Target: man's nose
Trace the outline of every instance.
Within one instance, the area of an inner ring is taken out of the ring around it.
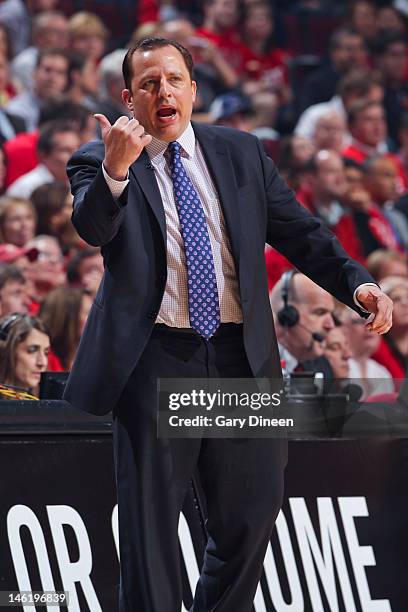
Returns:
[[[327,313],[324,318],[323,325],[324,329],[327,331],[328,331],[334,328],[335,324],[332,316],[331,313]]]
[[[160,96],[166,98],[168,97],[169,93],[169,84],[165,78],[163,77],[160,82],[159,93]]]

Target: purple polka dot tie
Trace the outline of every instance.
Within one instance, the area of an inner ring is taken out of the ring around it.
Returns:
[[[191,325],[204,339],[209,339],[215,332],[220,324],[220,311],[215,270],[210,240],[206,221],[202,205],[198,195],[183,165],[180,152],[181,146],[177,141],[169,143],[168,148],[171,154],[170,166],[175,198],[184,244],[188,276],[189,316]]]

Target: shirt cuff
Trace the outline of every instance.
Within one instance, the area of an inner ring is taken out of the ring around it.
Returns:
[[[128,171],[126,179],[118,181],[110,177],[106,171],[102,163],[102,169],[103,175],[114,199],[118,199],[122,194],[129,182],[129,173]]]
[[[357,298],[356,296],[358,292],[362,287],[367,286],[374,286],[378,288],[378,285],[374,283],[364,283],[359,285],[355,290],[353,296],[354,303],[365,313],[369,313],[361,304]]]

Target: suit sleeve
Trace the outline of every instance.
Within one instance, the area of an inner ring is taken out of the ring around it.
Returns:
[[[259,154],[261,156],[267,203],[267,242],[286,257],[295,267],[339,300],[354,309],[361,315],[367,316],[354,302],[353,297],[355,289],[363,283],[376,283],[366,269],[348,255],[332,232],[317,218],[310,214],[296,199],[294,193],[279,174],[272,160],[266,155],[258,141]]]
[[[72,222],[81,237],[92,246],[102,246],[108,243],[116,236],[124,217],[124,208],[127,202],[128,186],[117,200],[113,197],[102,171],[103,147],[102,143],[98,145],[86,145],[71,157],[67,166],[67,173],[70,181],[72,193],[74,197],[73,205]]]

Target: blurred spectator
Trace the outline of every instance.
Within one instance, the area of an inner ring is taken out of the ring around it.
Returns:
[[[55,237],[46,235],[37,235],[26,243],[27,248],[35,247],[38,251],[38,258],[30,265],[30,280],[32,281],[34,294],[30,296],[34,302],[40,304],[48,293],[48,292],[57,287],[64,285],[66,281],[66,275],[64,269],[64,261],[62,252],[58,241]]]
[[[93,112],[96,112],[98,108],[98,96],[100,88],[100,73],[99,66],[92,57],[77,53],[71,52],[68,74],[68,86],[65,94],[66,98],[75,103],[80,104],[88,108]]]
[[[12,41],[10,36],[10,32],[7,26],[0,22],[0,55],[5,57],[8,61],[12,60],[14,55]]]
[[[31,201],[36,209],[38,218],[37,229],[38,234],[49,234],[58,237],[61,230],[70,220],[72,212],[72,203],[69,188],[65,183],[55,182],[45,184],[38,187],[34,190],[31,197]]]
[[[345,157],[352,159],[358,163],[363,163],[368,157],[383,153],[387,150],[386,141],[387,134],[384,108],[382,104],[365,99],[361,99],[353,103],[350,107],[348,113],[348,119],[349,129],[354,141],[342,152]]]
[[[216,98],[213,102],[209,110],[209,117],[212,123],[219,125],[236,128],[248,132],[250,131],[252,126],[251,121],[253,114],[251,103],[247,97],[237,93],[227,93]]]
[[[34,237],[36,231],[37,217],[34,207],[31,202],[27,200],[3,196],[0,200],[0,238],[3,242],[13,244],[19,247],[24,247],[29,240]]]
[[[197,36],[195,28],[189,20],[179,18],[166,21],[159,26],[157,35],[175,40],[187,48],[191,52],[194,62],[194,77],[197,83],[197,97],[194,106],[195,112],[206,112],[216,96],[238,86],[239,82],[237,74],[224,58],[221,52],[210,39]]]
[[[389,5],[385,5],[379,7],[377,11],[377,33],[380,34],[383,32],[394,32],[400,34],[406,33],[406,26],[402,14],[393,6]]]
[[[398,172],[394,160],[384,155],[368,159],[365,163],[365,177],[364,184],[370,195],[373,203],[380,207],[385,217],[389,220],[399,244],[406,249],[408,248],[408,220],[404,214],[396,208],[395,204],[398,198]]]
[[[275,25],[271,5],[264,0],[256,0],[244,5],[241,30],[243,41],[248,48],[248,55],[245,62],[245,72],[248,79],[257,83],[257,91],[268,91],[277,95],[279,104],[288,104],[291,100],[291,90],[289,85],[288,64],[290,57],[288,53],[274,44],[274,35]]]
[[[93,13],[85,11],[81,11],[74,14],[69,20],[68,27],[70,42],[70,46],[71,50],[93,59],[97,63],[104,54],[107,42],[109,36],[109,32],[99,17]]]
[[[351,351],[348,337],[344,329],[343,325],[337,325],[329,330],[326,335],[324,345],[324,355],[329,362],[333,372],[334,379],[347,379],[349,376],[349,364],[351,355]],[[358,318],[361,317],[356,313],[355,313]]]
[[[92,300],[85,290],[77,288],[60,287],[50,292],[45,299],[42,304],[39,312],[39,316],[46,326],[50,334],[51,349],[53,353],[58,359],[62,370],[70,370],[88,314],[92,304]]]
[[[280,142],[280,156],[278,162],[278,166],[281,173],[285,178],[293,190],[298,190],[303,181],[309,165],[314,153],[314,148],[310,139],[295,134],[284,138]]]
[[[24,276],[16,266],[8,265],[4,269],[0,269],[0,316],[8,315],[15,312],[27,314],[28,312],[30,301],[26,288],[26,281]]]
[[[228,65],[240,76],[245,75],[245,68],[246,60],[250,58],[247,49],[238,35],[237,28],[240,14],[238,0],[203,0],[203,10],[204,20],[202,25],[197,31],[197,35],[201,36],[211,41],[221,52]]]
[[[80,138],[78,133],[74,128],[71,122],[63,120],[56,120],[43,125],[40,129],[40,133],[37,148],[40,161],[39,165],[29,172],[19,178],[8,188],[7,193],[10,197],[30,198],[33,191],[41,185],[57,181],[68,184],[68,179],[66,173],[66,165],[69,159],[72,155],[80,146]]]
[[[375,280],[379,283],[385,278],[389,276],[400,276],[407,279],[408,277],[408,268],[407,255],[400,252],[387,249],[378,249],[369,255],[366,261],[366,267]]]
[[[122,91],[125,86],[123,78],[122,69],[123,60],[127,50],[125,49],[116,49],[102,59],[100,63],[101,85],[102,94],[98,103],[98,112],[104,114],[112,124],[121,116],[125,115],[129,117],[131,116],[128,109],[124,104],[122,98]]]
[[[18,247],[12,244],[6,243],[0,243],[0,270],[3,267],[7,268],[8,266],[17,268],[24,278],[25,282],[25,292],[28,297],[34,294],[33,284],[31,280],[31,263],[37,259],[38,255],[37,249],[31,248]],[[32,315],[31,308],[32,304],[30,302],[29,310]]]
[[[314,104],[328,101],[334,96],[338,82],[343,75],[352,69],[366,67],[366,56],[364,50],[364,42],[362,36],[354,30],[350,28],[342,27],[334,32],[330,40],[329,53],[328,61],[320,68],[313,73],[305,82],[302,90],[300,108],[302,111]]]
[[[337,152],[329,150],[319,150],[313,157],[308,166],[308,174],[297,194],[297,199],[315,215],[322,219],[338,238],[347,252],[357,260],[362,261],[363,257],[362,247],[356,233],[356,229],[352,215],[343,207],[342,202],[347,187],[343,160]]]
[[[33,73],[37,62],[39,51],[45,49],[66,48],[68,43],[67,20],[64,14],[58,11],[44,11],[34,17],[32,23],[32,46],[27,47],[16,56],[11,64],[11,68],[13,76],[25,90],[31,90],[33,86]]]
[[[39,52],[36,67],[33,74],[33,87],[31,91],[26,91],[15,97],[9,103],[6,108],[9,112],[18,116],[25,120],[28,131],[34,130],[37,126],[39,119],[41,108],[49,101],[58,99],[66,88],[68,71],[68,58],[65,51],[56,49],[47,49]]]
[[[97,123],[89,109],[67,100],[63,100],[59,102],[54,101],[45,105],[40,114],[39,123],[39,127],[51,121],[64,119],[66,122],[70,122],[72,126],[78,133],[83,144],[97,137]],[[16,179],[32,170],[38,165],[39,161],[37,153],[37,145],[40,131],[36,130],[32,132],[20,134],[5,144],[4,149],[7,158],[6,187],[10,186]]]
[[[391,329],[387,334],[383,336],[384,343],[373,357],[390,370],[394,378],[404,378],[406,370],[408,354],[408,280],[399,276],[395,277],[390,276],[382,280],[381,285],[381,289],[392,299],[394,304],[393,315],[393,325]]]
[[[365,177],[366,171],[364,166],[350,159],[345,159],[345,172],[347,188],[343,198],[343,203],[352,213],[357,235],[360,241],[364,256],[368,256],[372,252],[378,249],[383,248],[398,250],[401,248],[393,227],[390,221],[383,212],[379,206],[374,203],[370,194],[365,185]]]
[[[39,319],[23,314],[12,314],[0,319],[0,383],[20,388],[37,397],[39,396],[39,389],[41,373],[47,370],[50,345],[48,333],[44,325]]]
[[[18,53],[28,46],[30,35],[30,18],[23,0],[2,0],[0,3],[0,24],[5,25],[8,29],[12,41],[13,51],[16,55]]]
[[[348,110],[348,120],[349,130],[352,136],[352,143],[342,151],[343,156],[353,160],[361,164],[371,158],[387,152],[388,148],[386,143],[387,135],[387,128],[385,116],[385,111],[383,105],[375,102],[363,99],[354,103]],[[387,153],[390,158],[394,160],[397,166],[400,179],[398,192],[400,193],[408,187],[408,178],[404,171],[401,163],[397,156],[391,153]]]
[[[351,357],[348,361],[348,377],[352,379],[359,379],[356,381],[363,390],[363,399],[375,393],[382,392],[382,393],[391,392],[395,390],[390,372],[383,366],[370,357],[377,351],[381,341],[380,336],[369,331],[366,327],[366,321],[359,316],[356,312],[346,306],[343,311],[342,321],[343,327],[347,334],[349,346],[351,350]]]
[[[408,84],[407,80],[408,72],[408,49],[406,35],[389,32],[384,32],[376,41],[375,53],[376,55],[376,64],[382,76],[385,89],[384,106],[386,113],[389,136],[392,138],[394,149],[398,147],[398,132],[403,112],[408,109]]]
[[[273,288],[270,297],[271,305],[274,316],[276,333],[279,345],[281,359],[285,361],[286,370],[291,374],[299,365],[314,359],[322,357],[324,350],[323,341],[327,334],[334,326],[333,314],[335,306],[333,297],[303,274],[297,273],[285,273]],[[286,306],[294,306],[298,314],[298,320],[292,324],[288,324],[287,317],[282,317],[282,309]],[[312,334],[318,334],[322,341],[317,341]]]
[[[384,93],[383,88],[378,78],[368,71],[359,69],[348,72],[339,82],[336,91],[336,95],[327,102],[316,104],[306,109],[301,115],[295,128],[295,134],[308,138],[312,138],[315,129],[316,123],[321,116],[332,111],[336,112],[347,120],[347,111],[354,103],[362,98],[380,103],[382,102]],[[346,138],[347,142],[344,146],[352,139],[346,126],[347,132]]]
[[[104,268],[103,259],[101,254],[99,248],[90,247],[88,246],[74,255],[67,267],[67,278],[68,282],[71,287],[81,287],[86,290],[91,297],[95,298],[96,294],[104,272]]]
[[[343,116],[335,111],[330,111],[320,116],[317,120],[312,139],[316,151],[323,149],[330,149],[340,153],[344,147],[344,143],[346,138],[346,124]]]
[[[362,36],[368,48],[371,48],[376,35],[378,26],[377,17],[377,7],[376,3],[370,0],[352,0],[349,5],[349,12],[348,19],[351,27]]]

